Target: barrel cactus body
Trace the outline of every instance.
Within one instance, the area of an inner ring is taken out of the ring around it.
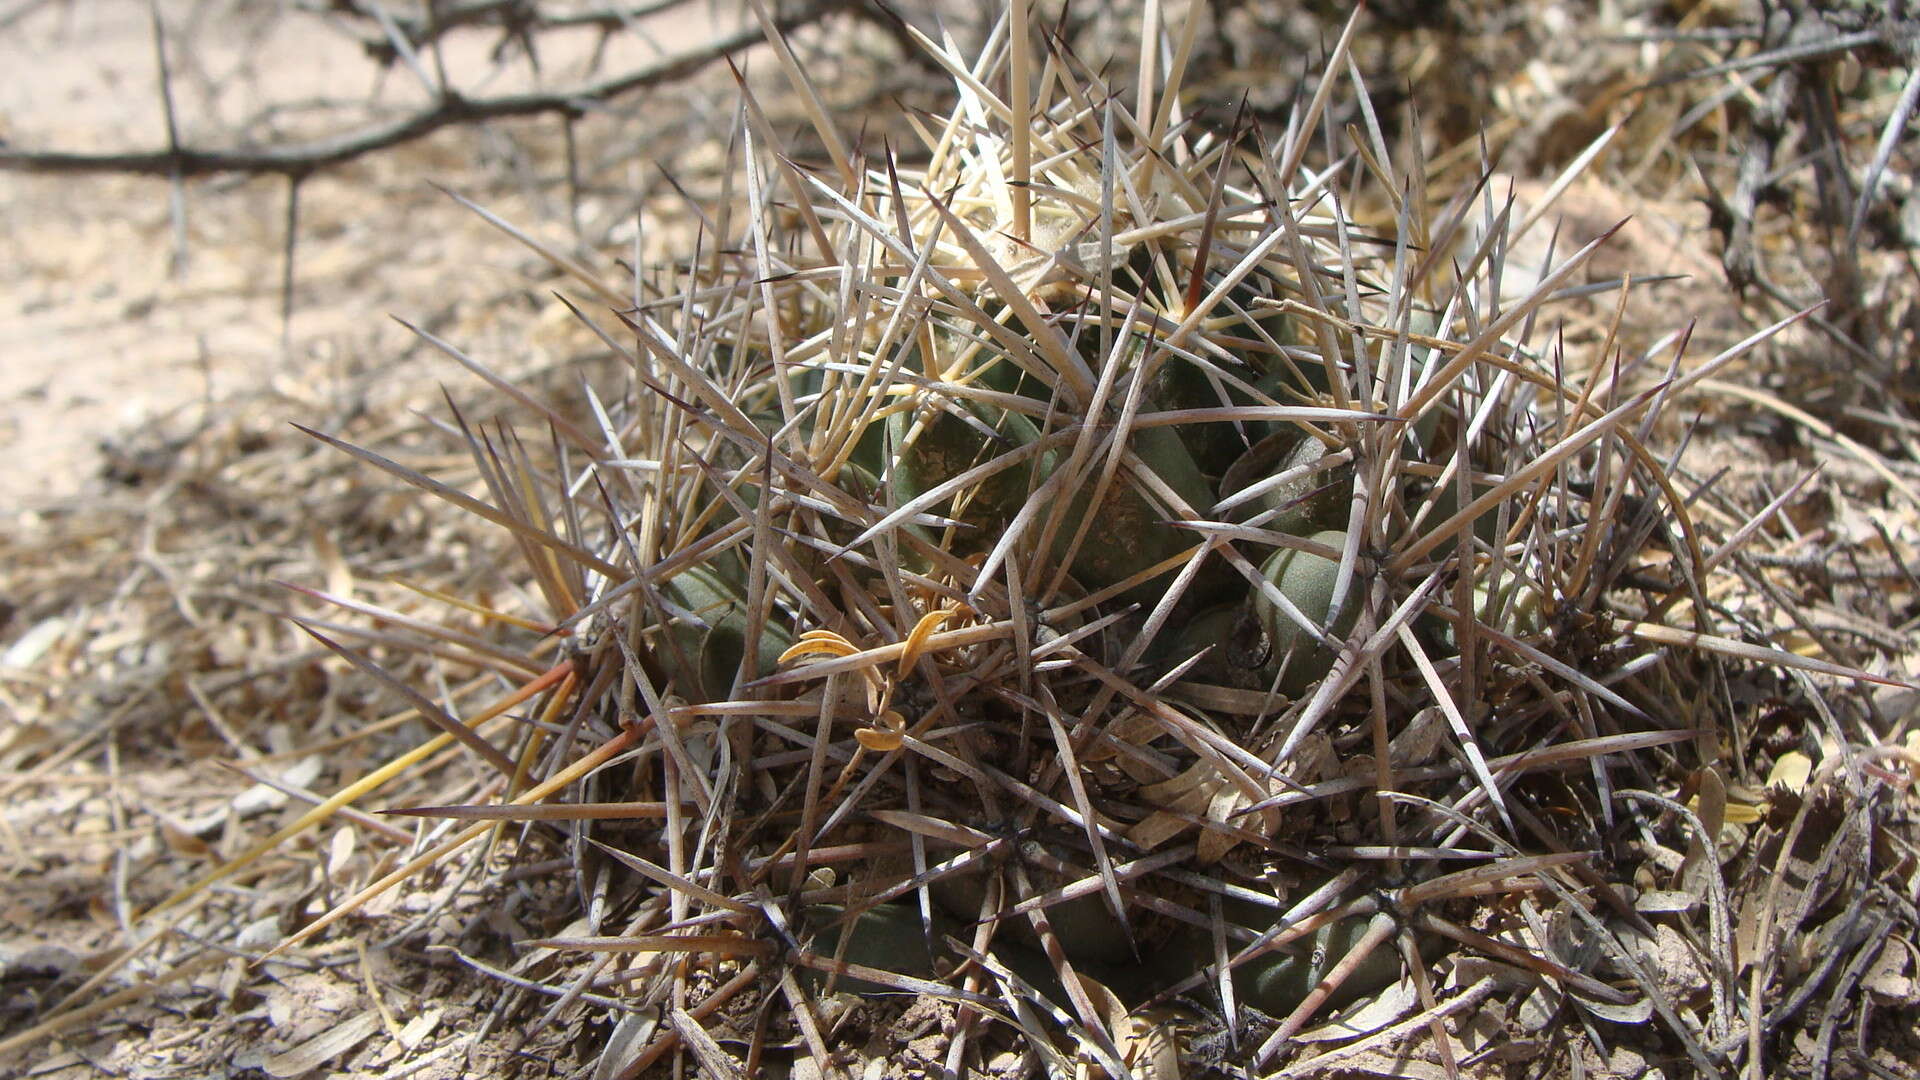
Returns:
[[[1651,661],[1607,679],[1580,666],[1641,653],[1593,613],[1655,528],[1610,517],[1625,505],[1660,508],[1672,489],[1637,438],[1665,398],[1564,383],[1562,358],[1525,341],[1546,296],[1509,306],[1497,293],[1499,259],[1448,260],[1423,246],[1462,224],[1431,220],[1371,120],[1319,93],[1278,139],[1211,130],[1185,116],[1178,84],[1117,88],[1009,20],[976,56],[925,43],[956,76],[954,109],[911,152],[858,154],[816,107],[812,157],[747,108],[741,229],[643,288],[602,339],[623,352],[631,382],[586,423],[555,427],[561,482],[516,487],[519,461],[480,465],[529,564],[567,650],[531,738],[590,729],[613,747],[591,778],[640,776],[635,802],[665,808],[659,849],[633,865],[665,902],[637,905],[643,953],[677,959],[620,973],[676,1010],[694,984],[678,956],[710,949],[734,970],[781,976],[837,953],[866,970],[838,988],[900,990],[951,977],[957,1006],[1021,1017],[1020,1037],[1045,1042],[1054,1016],[1096,1032],[1157,999],[1217,986],[1276,1016],[1389,983],[1421,955],[1422,903],[1594,885],[1551,875],[1604,837],[1521,834],[1508,800],[1540,768],[1562,769],[1539,806],[1606,800],[1572,788],[1589,755],[1679,744],[1630,699]],[[1528,986],[1566,971],[1566,957],[1518,966],[1539,920],[1504,929],[1494,957]],[[1715,639],[1651,625],[1675,605],[1639,597],[1630,624],[1660,648]],[[1512,873],[1452,878],[1454,859],[1497,869],[1544,844],[1555,853]],[[1290,925],[1302,940],[1221,969],[1259,936]],[[1342,859],[1304,895],[1282,883]],[[1326,79],[1353,73],[1342,38]],[[532,792],[517,774],[490,791]],[[1361,146],[1317,144],[1343,129]],[[1544,752],[1586,732],[1589,746]],[[799,99],[819,97],[795,69]]]
[[[731,545],[666,586],[676,604],[712,617],[675,623],[662,658],[675,689],[694,700],[807,691],[840,710],[825,730],[854,728],[861,756],[903,752],[926,732],[973,726],[987,741],[960,741],[990,769],[1025,767],[1022,785],[1059,785],[1070,753],[1082,794],[1144,792],[1130,836],[1150,846],[1199,826],[1205,864],[1276,824],[1273,812],[1238,818],[1255,796],[1209,767],[1192,734],[1138,722],[1147,682],[1258,697],[1277,709],[1325,680],[1369,596],[1353,565],[1341,566],[1363,473],[1394,498],[1410,488],[1399,461],[1420,462],[1453,412],[1445,401],[1422,411],[1412,437],[1398,438],[1394,408],[1421,386],[1433,357],[1373,332],[1364,366],[1335,328],[1388,319],[1384,306],[1333,299],[1376,268],[1350,263],[1329,204],[1289,209],[1285,224],[1259,191],[1218,167],[1226,145],[1122,125],[1110,129],[1074,95],[1038,104],[1024,131],[965,79],[960,94],[978,111],[929,145],[926,165],[848,160],[793,180],[819,226],[793,249],[818,253],[814,286],[785,288],[778,336],[751,318],[718,324],[731,371],[751,373],[723,394],[756,403],[751,429],[735,429],[711,393],[701,401],[750,517],[715,513],[683,540]],[[1071,999],[1056,962],[1140,1001],[1192,977],[1213,959],[1212,940],[1169,914],[1201,899],[1150,881],[1089,887],[1111,869],[1112,852],[1054,821],[1047,841],[989,846],[997,855],[951,873],[886,863],[880,881],[926,876],[926,910],[964,926],[996,895],[1004,907],[1058,890],[1042,932],[1024,913],[993,920],[994,954],[1059,1003]],[[846,921],[836,905],[810,908],[821,952],[851,926],[850,958],[900,954],[899,973],[923,977],[941,943],[924,935],[919,905],[899,898]],[[1251,962],[1234,976],[1248,997],[1275,1011],[1304,996],[1356,934],[1345,919],[1306,944]],[[1019,711],[1042,705],[1060,710],[1051,739]],[[990,644],[942,651],[943,636],[970,633]],[[839,673],[829,692],[807,674],[820,663]],[[748,533],[785,550],[752,560]],[[1407,517],[1404,507],[1382,507],[1362,524]],[[1029,654],[1005,653],[1017,633]]]

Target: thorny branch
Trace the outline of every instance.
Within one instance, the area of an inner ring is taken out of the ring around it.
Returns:
[[[425,19],[401,13],[385,13],[386,20],[415,48],[428,45],[451,30],[487,26],[499,27],[509,39],[525,39],[532,34],[551,29],[586,28],[610,32],[631,27],[640,20],[686,4],[690,0],[660,0],[581,11],[553,12],[541,8],[535,0],[469,0],[463,3],[434,5]],[[381,27],[383,13],[369,0],[296,0],[295,7],[312,13],[348,17]],[[399,59],[399,50],[384,29],[359,38],[368,55],[384,66]]]
[[[579,114],[591,105],[687,76],[709,64],[759,44],[766,36],[756,23],[655,63],[570,89],[477,97],[446,91],[431,105],[398,119],[310,141],[280,146],[210,148],[179,144],[157,149],[101,153],[77,153],[0,145],[0,169],[47,173],[119,173],[184,178],[221,173],[278,174],[296,178],[361,156],[416,140],[450,126],[508,118],[553,114]],[[773,20],[783,34],[817,21],[843,6],[838,0],[808,0]],[[471,7],[524,7],[520,4],[496,3]]]
[[[1742,291],[1755,283],[1758,273],[1752,233],[1756,208],[1779,179],[1773,157],[1795,123],[1807,125],[1816,143],[1808,155],[1815,171],[1822,221],[1830,229],[1847,223],[1848,205],[1855,203],[1854,181],[1839,156],[1844,141],[1834,103],[1831,73],[1823,68],[1846,54],[1878,66],[1911,65],[1920,49],[1920,19],[1910,18],[1898,3],[1869,17],[1860,12],[1825,10],[1816,5],[1784,4],[1761,25],[1745,29],[1746,37],[1763,45],[1757,54],[1670,76],[1653,84],[1761,68],[1774,71],[1771,87],[1756,104],[1751,121],[1752,132],[1731,200],[1717,201],[1713,209],[1727,238],[1724,261],[1729,282]],[[1856,206],[1846,244],[1831,245],[1840,259],[1830,295],[1843,306],[1856,300],[1858,216],[1864,211]],[[1888,121],[1890,133],[1904,127],[1908,114],[1900,110]],[[1868,173],[1867,188],[1877,183],[1883,160]]]

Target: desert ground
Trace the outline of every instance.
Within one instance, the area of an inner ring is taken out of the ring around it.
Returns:
[[[700,215],[725,202],[739,82],[717,59],[576,109],[464,122],[311,170],[57,167],[32,155],[304,146],[433,108],[436,84],[487,101],[584,85],[723,44],[802,158],[817,147],[745,5],[683,3],[618,26],[460,29],[414,57],[389,57],[375,3],[12,0],[0,14],[0,229],[6,249],[0,304],[0,973],[0,1074],[52,1078],[617,1076],[661,1025],[602,985],[549,1013],[582,966],[552,950],[531,958],[513,943],[573,928],[579,884],[561,840],[510,831],[482,857],[433,868],[298,951],[261,955],[403,860],[422,835],[411,820],[367,812],[466,799],[468,778],[444,755],[157,917],[148,912],[425,737],[393,690],[334,657],[286,617],[356,621],[288,585],[415,612],[428,604],[402,580],[507,610],[532,606],[506,538],[302,433],[310,426],[462,485],[475,480],[449,409],[477,429],[502,417],[537,431],[517,402],[452,360],[437,340],[527,387],[571,401],[618,370],[568,306],[583,293],[537,246],[620,282],[641,265],[689,257],[701,241]],[[1920,376],[1915,376],[1920,218],[1912,139],[1886,129],[1915,60],[1912,42],[1837,52],[1801,76],[1833,80],[1831,126],[1795,109],[1762,131],[1767,66],[1656,86],[1656,77],[1757,52],[1733,31],[1821,4],[1541,3],[1373,4],[1355,51],[1387,110],[1417,106],[1425,130],[1393,139],[1425,140],[1437,202],[1490,171],[1489,190],[1550,209],[1556,255],[1620,226],[1580,279],[1660,278],[1625,300],[1606,294],[1562,316],[1569,352],[1606,338],[1631,356],[1682,330],[1702,357],[1826,301],[1673,410],[1656,440],[1696,496],[1710,477],[1716,543],[1774,500],[1739,593],[1721,597],[1752,643],[1901,681],[1919,678]],[[1812,880],[1790,970],[1763,1000],[1792,1008],[1767,1038],[1780,1075],[1912,1077],[1920,1052],[1915,777],[1920,692],[1823,678],[1814,689],[1728,662],[1725,703],[1743,721],[1725,765],[1734,814],[1719,839],[1736,910],[1770,880],[1742,869],[1800,806],[1802,831],[1861,839],[1814,850],[1794,871]],[[1277,126],[1311,66],[1295,42],[1323,51],[1345,16],[1245,1],[1209,14],[1189,83],[1198,122],[1231,122],[1240,95]],[[875,16],[835,12],[791,36],[846,128],[880,132],[942,99],[941,75]],[[835,1005],[829,1032],[852,1074],[939,1075],[952,1006],[930,1001]],[[1660,1037],[1609,1028],[1610,1058],[1527,1031],[1517,1013],[1502,1028],[1515,1050],[1478,1058],[1471,1075],[1695,1076],[1697,1064]],[[1758,138],[1778,140],[1744,262],[1730,257],[1725,207]],[[748,1014],[716,1014],[717,1053],[739,1068],[767,1038]],[[1827,215],[1884,150],[1887,162],[1856,233]],[[968,1075],[1014,1076],[1036,1067],[1011,1038],[980,1052]],[[811,1076],[804,1038],[782,1029],[756,1067]],[[1670,930],[1653,954],[1683,969],[1713,951]],[[1085,40],[1133,63],[1125,30],[1091,18]],[[1613,125],[1619,133],[1563,191],[1552,180]],[[716,1059],[667,1053],[651,1075],[705,1075]],[[450,663],[426,692],[452,700],[472,673]],[[957,38],[983,37],[982,17],[948,11]],[[1845,962],[1820,964],[1820,934],[1839,935]],[[1827,908],[1851,905],[1873,916],[1857,927]]]

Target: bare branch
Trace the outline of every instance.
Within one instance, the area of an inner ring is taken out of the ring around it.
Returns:
[[[587,106],[685,77],[717,60],[749,48],[765,40],[760,27],[749,26],[686,52],[610,78],[571,89],[474,98],[450,94],[428,107],[397,120],[302,143],[282,146],[207,148],[180,145],[172,148],[106,153],[76,153],[0,146],[0,169],[44,173],[124,173],[187,178],[222,173],[264,173],[297,176],[418,139],[449,126],[509,118],[550,114],[578,114]],[[817,21],[842,5],[836,0],[811,0],[774,20],[783,34]]]
[[[592,28],[611,32],[685,4],[690,0],[661,0],[583,11],[551,13],[523,0],[473,0],[436,7],[428,18],[389,15],[394,28],[413,46],[425,45],[452,30],[484,26],[500,27],[511,37],[521,37],[549,29]],[[294,5],[305,12],[349,17],[378,23],[381,15],[375,6],[362,0],[301,0]],[[398,49],[384,32],[369,34],[359,40],[369,56],[384,66],[398,59]]]

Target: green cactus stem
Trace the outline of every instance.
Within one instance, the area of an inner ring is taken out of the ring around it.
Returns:
[[[1286,547],[1275,553],[1262,567],[1262,573],[1300,612],[1336,639],[1351,631],[1360,607],[1350,593],[1335,627],[1323,625],[1332,611],[1339,561],[1306,551]],[[1279,690],[1292,696],[1299,696],[1328,673],[1337,655],[1262,594],[1256,593],[1250,602],[1269,643],[1268,671],[1280,673]],[[1311,541],[1337,551],[1345,548],[1347,532],[1331,530],[1312,534]]]

